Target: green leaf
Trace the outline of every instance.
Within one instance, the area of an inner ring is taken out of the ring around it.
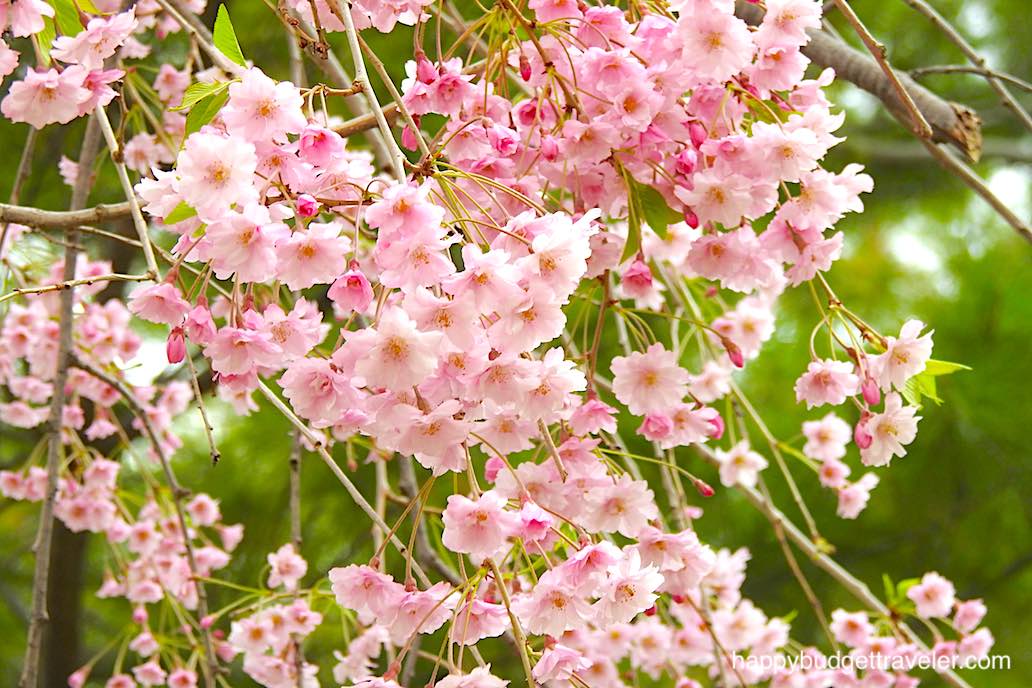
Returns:
[[[95,15],[103,15],[105,13],[98,9],[92,0],[74,0],[76,6],[82,11],[88,14]]]
[[[74,36],[83,30],[83,26],[80,20],[79,12],[71,0],[53,0],[53,4],[55,9],[55,20],[57,27],[63,35],[70,36]]]
[[[50,65],[50,52],[53,42],[56,37],[56,30],[54,22],[50,17],[43,17],[44,27],[37,35],[37,39],[46,65]]]
[[[883,577],[882,577],[885,594],[885,598],[887,603],[891,604],[895,596],[895,586],[891,578],[887,573],[883,573]]]
[[[639,208],[645,221],[652,230],[664,240],[667,236],[667,229],[669,225],[683,220],[682,214],[670,207],[663,196],[654,188],[631,180],[632,186],[637,199]]]
[[[196,132],[211,121],[228,99],[228,90],[222,90],[215,94],[204,98],[194,106],[187,117],[185,131],[185,137]]]
[[[628,194],[628,229],[627,238],[623,253],[620,260],[622,262],[634,256],[638,251],[641,245],[641,218],[638,212],[637,204],[632,194]]]
[[[197,215],[197,211],[193,208],[184,202],[181,202],[164,219],[165,224],[170,225],[175,224],[184,220],[188,219]]]
[[[228,11],[224,5],[219,5],[213,31],[213,42],[216,48],[232,61],[242,66],[246,66],[245,60],[238,42]]]
[[[972,368],[962,364],[953,362],[929,359],[926,364],[926,369],[920,374],[924,375],[935,376],[948,375],[958,371],[967,370],[971,370]]]
[[[181,104],[170,110],[176,111],[187,110],[203,99],[220,91],[228,87],[229,82],[216,82],[208,83],[198,82],[190,85],[184,93]]]

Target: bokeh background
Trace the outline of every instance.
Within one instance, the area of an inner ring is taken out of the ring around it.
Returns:
[[[905,457],[878,471],[882,482],[858,521],[837,520],[833,495],[819,488],[812,475],[797,471],[804,495],[836,550],[838,560],[879,592],[883,572],[898,581],[935,569],[957,583],[959,596],[984,598],[999,652],[1012,656],[1011,671],[969,673],[971,684],[991,688],[1027,688],[1032,682],[1032,461],[1028,447],[1032,410],[1032,249],[959,181],[940,168],[877,101],[846,83],[833,87],[834,100],[848,113],[842,133],[849,139],[833,151],[828,166],[835,169],[855,160],[865,164],[877,183],[862,215],[851,215],[839,225],[846,235],[845,255],[829,276],[841,298],[881,331],[892,332],[905,318],[916,317],[935,328],[935,358],[965,363],[973,369],[940,380],[941,405],[925,407],[918,438]],[[259,584],[267,553],[289,539],[287,459],[292,441],[286,421],[267,408],[245,419],[213,403],[222,462],[213,468],[195,413],[179,423],[185,445],[175,458],[183,483],[218,497],[227,521],[246,524],[246,536],[225,576],[250,586]],[[60,530],[55,546],[55,617],[47,687],[63,686],[65,676],[122,631],[128,616],[125,601],[95,599],[105,564],[105,544],[97,537]],[[745,591],[773,617],[798,612],[793,635],[803,642],[820,642],[819,628],[765,520],[732,491],[721,490],[702,505],[708,514],[696,524],[703,538],[715,546],[747,547],[753,552]],[[926,77],[923,82],[944,97],[973,107],[983,119],[986,154],[976,167],[997,194],[1026,222],[1032,214],[1032,139],[979,76],[957,74]],[[806,415],[793,399],[792,382],[807,362],[806,339],[815,319],[811,297],[804,287],[785,296],[775,337],[740,382],[779,437],[793,438]],[[322,465],[311,459],[302,468],[305,552],[312,573],[368,556],[372,539],[364,519]],[[31,584],[32,558],[29,548],[36,526],[37,506],[0,501],[0,685],[14,685],[21,659]],[[1022,0],[935,0],[934,4],[997,68],[1027,79],[1032,73],[1032,21]],[[853,5],[900,69],[963,63],[963,56],[902,0],[856,0]],[[271,8],[252,0],[227,1],[245,54],[274,78],[288,79],[287,41]],[[75,158],[83,126],[44,129],[21,203],[55,209],[66,208],[68,193],[56,170],[61,153]],[[0,198],[7,197],[27,127],[2,121],[0,135],[4,174],[0,174]],[[388,37],[368,36],[398,83],[412,46],[411,33],[403,30]],[[40,437],[0,425],[0,467],[21,466]],[[852,599],[823,573],[802,561],[805,572],[827,607],[854,607]],[[338,626],[329,623],[311,639],[310,655],[325,657],[343,645]],[[110,167],[102,167],[92,202],[120,200]],[[181,35],[154,46],[167,60],[180,62],[186,46]],[[92,250],[124,267],[135,258],[109,242]],[[772,474],[768,482],[777,502],[798,521],[782,482]],[[678,459],[716,484],[713,473],[687,452]],[[163,350],[162,333],[141,328],[156,359]],[[356,479],[367,487],[373,468],[361,466]],[[833,11],[830,18],[851,43],[855,39]],[[1032,95],[1015,90],[1020,102],[1032,108]],[[55,247],[35,242],[41,259]],[[229,599],[215,588],[213,608]],[[238,674],[231,685],[251,685]],[[341,35],[334,46],[346,57]],[[941,685],[931,675],[924,685]],[[320,76],[308,63],[310,79]]]

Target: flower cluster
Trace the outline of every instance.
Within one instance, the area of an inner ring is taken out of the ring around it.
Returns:
[[[760,657],[787,653],[791,627],[742,595],[748,551],[714,550],[696,534],[694,496],[716,493],[694,468],[707,458],[723,486],[762,501],[769,454],[797,459],[838,495],[838,516],[857,518],[879,478],[871,472],[852,482],[846,456],[854,443],[863,466],[884,467],[916,438],[920,394],[935,393],[927,380],[956,366],[931,359],[931,336],[919,320],[905,322],[898,337],[882,336],[838,300],[824,276],[843,251],[843,234],[834,227],[873,186],[858,164],[833,173],[820,165],[844,120],[823,95],[834,74],[805,78],[807,31],[821,25],[817,0],[767,0],[761,24],[748,27],[729,0],[683,0],[664,13],[564,0],[530,0],[525,9],[504,0],[481,19],[492,50],[482,66],[416,49],[400,88],[401,143],[419,156],[406,167],[382,110],[373,138],[398,168],[393,178],[380,171],[382,160],[341,133],[363,130],[338,118],[326,100],[371,88],[360,81],[349,90],[276,81],[256,66],[159,65],[152,85],[120,67],[150,52],[135,36],[178,32],[180,18],[152,2],[91,18],[80,32],[54,39],[49,70],[29,70],[0,104],[4,116],[38,127],[74,119],[110,102],[122,77],[142,108],[161,105],[160,117],[126,118],[125,165],[140,176],[134,188],[149,219],[173,242],[164,276],[151,271],[126,300],[95,300],[110,264],[77,263],[77,285],[62,284],[60,261],[26,301],[12,304],[0,328],[3,421],[25,429],[45,423],[57,373],[60,290],[75,287],[72,358],[59,428],[73,458],[62,469],[54,514],[72,530],[104,533],[115,554],[100,597],[124,597],[134,606],[131,650],[142,662],[126,673],[119,662],[107,688],[161,685],[191,688],[240,655],[243,672],[263,687],[318,686],[319,665],[302,652],[302,643],[332,613],[355,635],[333,669],[334,680],[367,688],[397,688],[405,658],[421,659],[415,640],[440,632],[448,657],[442,688],[505,688],[476,648],[486,638],[512,644],[528,680],[552,687],[626,685],[626,670],[688,688],[707,676],[744,685],[915,685],[913,676],[787,675],[733,665],[731,653]],[[268,555],[264,587],[218,613],[204,611],[203,581],[227,566],[243,530],[223,523],[217,501],[202,493],[187,499],[174,482],[168,458],[181,446],[171,424],[195,396],[188,383],[130,385],[126,373],[142,345],[130,317],[167,329],[166,359],[210,368],[217,395],[241,416],[258,409],[257,392],[272,399],[378,523],[378,548],[367,563],[346,563],[305,589],[308,564],[293,542]],[[803,422],[801,449],[773,437],[733,374],[755,361],[774,332],[780,294],[807,281],[828,298],[810,340],[811,361],[794,386],[805,407],[855,406],[853,423],[834,411]],[[281,8],[294,37],[320,53],[325,32],[390,31],[398,24],[417,25],[417,44],[436,4],[427,0],[287,1]],[[979,601],[956,603],[952,583],[928,573],[893,610],[953,627],[958,640],[938,642],[928,653],[981,657],[992,644]],[[151,487],[134,514],[117,489],[118,465],[88,443],[137,436],[173,482],[171,495]],[[394,475],[409,498],[392,528],[347,480],[330,452],[366,448],[384,503]],[[885,635],[867,613],[836,610],[830,628],[836,640],[860,652],[921,654],[918,641]],[[43,32],[55,11],[38,0],[0,5],[0,23],[20,37]],[[34,465],[0,473],[0,491],[12,499],[41,501],[47,492],[47,471]],[[174,629],[149,604],[202,617]],[[404,575],[383,561],[388,545],[403,553]],[[78,177],[78,164],[62,160],[65,181]],[[19,59],[3,44],[0,71]],[[820,331],[828,333],[829,349],[817,354]],[[418,540],[428,521],[436,542]],[[409,457],[425,470],[409,479]],[[118,402],[135,417],[123,426]]]

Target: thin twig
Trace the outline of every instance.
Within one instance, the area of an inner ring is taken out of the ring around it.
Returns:
[[[340,17],[344,23],[355,70],[355,80],[363,86],[363,94],[375,118],[379,129],[389,150],[391,163],[395,176],[399,182],[404,182],[406,177],[405,170],[405,157],[393,135],[376,95],[372,88],[366,69],[359,41],[358,33],[355,27],[351,12],[351,5],[349,0],[338,0],[336,6]]]
[[[1032,230],[1027,223],[1020,218],[1001,200],[992,191],[981,177],[968,165],[959,159],[949,150],[931,142],[922,140],[927,150],[947,169],[955,174],[968,186],[986,201],[1003,219],[1015,229],[1022,238],[1032,243]]]
[[[147,413],[133,394],[123,382],[89,362],[74,356],[73,361],[75,366],[80,368],[114,388],[142,425],[162,468],[172,496],[172,504],[182,536],[188,564],[197,592],[197,609],[199,617],[199,625],[204,647],[204,660],[201,664],[206,686],[214,688],[218,671],[217,662],[209,632],[203,625],[203,621],[209,614],[206,589],[198,568],[181,500],[189,493],[178,482],[164,449]]]
[[[148,281],[153,278],[149,275],[136,275],[114,273],[110,274],[100,275],[85,278],[73,279],[53,284],[34,287],[18,288],[0,296],[0,303],[19,297],[36,294],[40,294],[58,291],[69,291],[78,286],[88,286],[103,282],[125,282]],[[73,245],[71,241],[64,241],[65,246]],[[74,233],[70,231],[69,236]],[[80,248],[76,243],[75,247]]]
[[[1032,93],[1032,84],[1011,74],[976,66],[958,65],[937,65],[912,69],[908,73],[914,78],[935,74],[973,74],[985,77],[990,77],[1005,81],[1027,92]]]
[[[961,50],[971,63],[985,70],[989,69],[987,62],[983,56],[936,10],[924,0],[904,0],[909,6],[927,18],[955,45]],[[995,76],[989,75],[985,77],[989,84],[999,96],[1004,106],[1011,110],[1028,130],[1032,131],[1032,117],[1016,100],[1001,80]]]
[[[871,592],[867,585],[854,576],[828,555],[821,551],[814,542],[756,489],[739,484],[735,486],[772,524],[777,523],[789,539],[817,566],[826,572],[859,601],[875,613],[888,618],[892,616],[891,610]],[[928,651],[927,645],[906,623],[900,622],[899,627],[908,639],[924,651]],[[955,688],[971,688],[969,684],[952,670],[948,670],[940,675]],[[703,445],[693,446],[705,460],[715,467],[719,467],[719,462],[710,448]]]
[[[196,367],[191,356],[185,356],[190,370],[192,386],[195,398],[205,431],[206,437],[209,447],[211,460],[213,465],[219,462],[221,455],[217,448],[214,437],[214,431],[207,412],[199,382]]]
[[[120,147],[103,106],[98,105],[95,110],[99,122],[108,146],[111,159],[116,169],[116,172],[130,208],[130,213],[143,250],[148,269],[155,280],[161,276],[157,265],[152,245],[149,238],[147,222],[144,218],[121,155]]]
[[[897,75],[887,59],[885,46],[875,39],[852,9],[846,0],[835,0],[836,5],[844,17],[848,21],[884,72],[907,109],[911,117],[914,128],[914,133],[920,138],[926,140],[931,139],[933,133],[930,125]]]

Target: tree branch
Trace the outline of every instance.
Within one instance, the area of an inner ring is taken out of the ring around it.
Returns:
[[[128,201],[115,204],[102,204],[89,208],[60,211],[44,210],[32,207],[0,203],[0,222],[7,222],[21,224],[33,227],[58,228],[74,228],[80,225],[89,224],[130,216],[132,212],[130,203]]]
[[[816,65],[833,68],[838,77],[870,93],[882,101],[893,115],[905,123],[909,123],[909,112],[893,85],[874,59],[824,31],[809,31],[810,41],[801,51]],[[903,73],[897,73],[898,79],[909,94],[920,113],[932,127],[932,142],[952,144],[972,161],[977,161],[981,152],[981,122],[976,112],[964,105],[947,101],[925,88]],[[758,25],[762,20],[764,12],[755,5],[740,0],[736,4],[736,14],[751,25]]]
[[[56,367],[49,413],[49,438],[46,467],[47,473],[47,487],[42,506],[36,540],[33,546],[35,561],[32,596],[32,609],[27,637],[27,645],[18,688],[37,688],[39,679],[42,637],[44,628],[49,619],[47,597],[54,523],[54,508],[57,494],[62,450],[63,413],[68,370],[72,348],[74,288],[70,287],[61,293],[60,302],[58,343]],[[81,149],[78,172],[72,195],[71,206],[73,210],[85,205],[91,183],[93,162],[99,153],[100,131],[95,115],[88,120]],[[78,254],[73,230],[64,255],[63,280],[68,281],[74,280]]]

